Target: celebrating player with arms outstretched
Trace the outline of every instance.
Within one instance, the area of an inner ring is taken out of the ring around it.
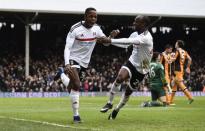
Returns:
[[[109,99],[107,103],[101,110],[101,112],[106,112],[110,109],[112,108],[112,103],[114,98],[114,94],[117,92],[120,87],[122,82],[127,81],[129,81],[129,87],[127,87],[125,92],[123,94],[119,103],[115,108],[111,114],[110,114],[108,119],[115,119],[119,111],[127,102],[134,89],[138,86],[138,83],[142,81],[144,77],[149,71],[149,65],[152,57],[153,49],[153,39],[150,33],[146,28],[150,25],[150,21],[149,17],[140,15],[136,17],[133,24],[135,28],[136,32],[133,33],[130,38],[112,39],[104,38],[98,39],[98,42],[104,43],[108,43],[126,45],[133,45],[133,49],[132,54],[129,59],[127,63],[123,66],[121,68],[116,79],[115,80],[110,91],[110,94]]]
[[[63,83],[66,87],[71,87],[70,92],[71,103],[72,105],[74,117],[73,118],[74,122],[77,123],[81,122],[81,119],[78,111],[79,109],[79,94],[80,82],[80,78],[84,76],[83,74],[85,74],[85,69],[87,68],[90,61],[91,55],[94,49],[94,47],[96,43],[96,38],[99,37],[105,37],[105,36],[100,27],[96,24],[97,18],[97,13],[95,8],[86,8],[84,17],[85,21],[83,21],[79,22],[72,26],[67,36],[65,48],[64,52],[65,66],[65,72],[62,67],[58,69],[58,71],[55,76],[54,80],[56,80],[60,77]]]

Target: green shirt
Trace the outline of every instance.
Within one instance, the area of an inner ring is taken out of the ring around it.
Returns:
[[[167,83],[165,79],[164,68],[162,64],[158,62],[151,62],[150,65],[150,69],[149,76],[150,80],[149,78],[150,87],[153,88],[157,87],[162,88],[166,83],[167,85]]]

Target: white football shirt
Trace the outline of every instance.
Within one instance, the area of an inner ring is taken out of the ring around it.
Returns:
[[[85,28],[87,27],[83,26],[84,21],[80,22],[79,22],[72,26],[67,36],[66,40],[66,44],[64,52],[65,65],[69,64],[69,60],[74,60],[79,63],[82,67],[87,68],[91,58],[91,55],[94,49],[96,42],[96,38],[105,36],[101,29],[97,24],[93,25],[93,27],[89,28]]]
[[[150,64],[153,53],[153,40],[152,36],[149,31],[142,32],[144,33],[139,34],[136,32],[132,33],[129,38],[111,39],[111,43],[126,45],[129,44],[127,45],[133,44],[133,50],[131,55],[129,59],[129,60],[133,65],[136,69],[137,71],[143,74],[145,74],[149,72],[149,64]]]

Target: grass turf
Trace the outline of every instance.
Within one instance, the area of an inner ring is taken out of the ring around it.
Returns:
[[[0,98],[0,130],[3,131],[59,131],[82,130],[123,131],[134,131],[138,130],[149,131],[194,131],[200,131],[205,130],[205,97],[195,97],[195,101],[189,106],[185,97],[176,97],[176,106],[167,107],[143,108],[139,107],[140,103],[151,98],[146,97],[131,97],[128,103],[119,113],[115,120],[107,120],[108,115],[111,111],[107,113],[100,113],[99,111],[102,106],[106,103],[108,97],[80,97],[80,113],[82,118],[84,122],[80,124],[72,124],[72,112],[69,98]],[[120,98],[116,97],[114,104],[115,106],[117,104]]]

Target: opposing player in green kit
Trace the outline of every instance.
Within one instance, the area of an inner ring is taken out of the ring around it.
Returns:
[[[164,73],[164,69],[163,65],[159,62],[160,60],[160,53],[156,52],[154,52],[153,55],[152,60],[150,64],[149,80],[149,84],[151,92],[152,101],[151,102],[149,101],[144,102],[140,105],[143,107],[150,107],[161,106],[165,106],[167,105],[166,101],[166,97],[164,88],[162,87],[167,86],[168,86],[167,82],[166,82]]]

